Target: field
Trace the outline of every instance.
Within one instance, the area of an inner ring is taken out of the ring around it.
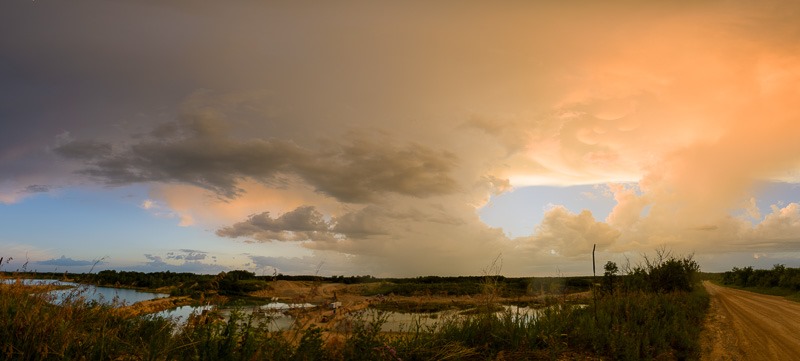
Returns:
[[[508,279],[497,276],[392,280],[363,279],[350,282],[339,279],[252,279],[242,271],[226,287],[232,289],[259,288],[234,295],[217,289],[202,293],[190,302],[245,304],[267,299],[296,303],[310,302],[321,307],[291,311],[296,320],[294,326],[286,330],[269,330],[269,314],[247,311],[248,305],[223,317],[213,311],[195,315],[182,326],[161,317],[143,315],[136,310],[74,301],[55,306],[48,301],[47,292],[19,284],[4,284],[0,290],[0,356],[12,360],[63,359],[232,360],[428,360],[432,359],[485,360],[550,359],[697,359],[700,353],[699,336],[709,297],[695,282],[696,264],[689,259],[663,258],[634,269],[624,276],[610,270],[585,290],[585,279]],[[450,316],[442,316],[433,324],[410,323],[402,332],[381,332],[390,312],[437,312],[451,309]],[[539,310],[536,317],[525,317],[501,306],[509,304],[529,306]],[[336,312],[325,306],[334,300],[343,305]],[[227,275],[219,275],[216,283],[220,285]],[[182,295],[175,295],[173,299],[188,299]]]

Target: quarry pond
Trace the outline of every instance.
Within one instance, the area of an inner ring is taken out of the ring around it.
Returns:
[[[23,279],[19,281],[27,285],[45,285],[58,287],[58,289],[49,292],[54,298],[52,303],[59,304],[68,298],[80,297],[89,302],[93,301],[103,304],[107,304],[130,305],[138,302],[169,297],[169,294],[161,293],[148,292],[125,288],[104,287],[59,280],[45,279]],[[8,279],[3,283],[11,283],[16,282],[16,280]]]
[[[545,278],[506,278],[499,276],[418,277],[411,279],[377,279],[372,277],[256,276],[243,270],[209,275],[161,273],[151,274],[105,271],[96,274],[53,276],[73,283],[20,279],[26,275],[9,274],[10,284],[0,284],[0,321],[4,335],[0,340],[23,340],[10,345],[22,356],[36,354],[44,343],[54,355],[70,355],[85,351],[87,344],[104,355],[87,354],[86,359],[143,359],[155,356],[159,359],[212,359],[235,354],[246,359],[480,359],[506,359],[507,351],[516,359],[571,359],[597,355],[610,359],[698,359],[699,337],[709,297],[698,289],[685,290],[698,267],[690,260],[668,260],[665,264],[682,266],[669,272],[680,274],[684,283],[668,283],[649,274],[661,275],[662,264],[636,274],[604,278],[596,287],[592,276]]]
[[[53,296],[52,304],[60,304],[69,299],[82,299],[87,302],[96,302],[102,304],[121,306],[131,305],[139,302],[171,297],[165,293],[149,292],[126,288],[106,287],[87,284],[49,279],[20,279],[21,283],[27,285],[35,285],[54,286],[59,288],[48,292]],[[270,302],[263,305],[249,307],[220,307],[219,310],[225,315],[229,314],[231,310],[235,308],[244,313],[249,313],[255,310],[264,313],[278,314],[291,309],[316,307],[311,303],[291,304],[280,302]],[[171,317],[177,320],[185,320],[193,313],[199,313],[216,309],[216,305],[205,305],[199,306],[185,305],[154,313],[160,316]],[[3,283],[13,283],[17,280],[5,279]],[[284,320],[281,324],[287,324]]]
[[[26,285],[54,286],[58,288],[48,292],[52,297],[52,303],[60,304],[67,300],[74,300],[81,299],[87,302],[96,302],[102,304],[117,306],[126,306],[145,301],[168,298],[171,296],[165,293],[149,292],[126,288],[107,287],[49,279],[22,279],[18,282]],[[222,318],[228,318],[234,309],[246,316],[254,312],[268,316],[263,319],[270,321],[270,330],[285,330],[291,328],[295,321],[294,317],[286,313],[286,311],[301,308],[312,308],[317,306],[310,303],[294,304],[267,300],[268,303],[261,305],[236,307],[224,306],[220,307],[208,304],[199,306],[187,305],[175,307],[152,313],[157,316],[170,318],[180,324],[185,322],[191,314],[200,314],[206,311],[217,310]],[[4,279],[2,283],[14,283],[18,280]]]
[[[256,294],[245,304],[208,299],[202,304],[192,303],[185,297],[170,297],[168,293],[151,292],[134,289],[92,285],[83,283],[48,279],[29,279],[15,280],[5,279],[3,283],[20,282],[27,285],[53,286],[57,288],[47,292],[52,296],[51,303],[60,304],[67,300],[81,300],[118,307],[135,307],[145,305],[134,314],[169,318],[178,325],[185,324],[191,315],[207,315],[220,319],[229,319],[235,311],[241,321],[252,317],[271,331],[287,330],[298,327],[302,328],[312,325],[334,331],[345,331],[354,319],[370,320],[380,318],[380,329],[384,332],[407,332],[420,327],[432,327],[447,320],[461,319],[475,312],[475,305],[424,311],[416,308],[397,307],[387,309],[380,307],[388,304],[405,305],[409,298],[380,296],[374,297],[357,296],[357,292],[348,292],[345,285],[324,284],[319,287],[320,298],[299,302],[290,301],[310,292],[305,283],[279,281],[273,284],[270,294]],[[543,307],[516,306],[504,304],[493,311],[497,317],[509,316],[524,323],[531,322],[540,317]],[[339,296],[339,305],[345,304],[338,314],[332,310],[330,301],[336,297],[336,291]],[[417,303],[419,297],[413,297]]]
[[[318,306],[311,304],[289,304],[281,302],[273,302],[266,305],[236,308],[225,307],[217,308],[213,305],[199,306],[183,306],[159,312],[155,315],[171,318],[179,323],[185,322],[190,315],[214,310],[218,311],[222,318],[227,319],[234,310],[246,317],[255,312],[264,316],[263,321],[269,323],[268,329],[272,331],[287,330],[295,325],[297,312],[303,312],[305,316],[321,313]],[[354,317],[361,318],[368,320],[379,317],[383,318],[381,325],[381,332],[398,332],[409,331],[416,327],[430,327],[447,319],[457,318],[466,316],[463,311],[418,312],[403,312],[381,311],[365,309],[353,314]],[[507,312],[523,322],[529,322],[540,316],[542,310],[526,307],[505,306],[495,314],[500,317]],[[344,324],[339,327],[346,327]]]

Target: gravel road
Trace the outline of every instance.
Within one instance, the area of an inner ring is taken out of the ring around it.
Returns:
[[[711,306],[705,330],[702,336],[702,360],[800,360],[800,303],[789,301],[781,297],[764,295],[718,286],[705,280],[704,285],[711,296]]]

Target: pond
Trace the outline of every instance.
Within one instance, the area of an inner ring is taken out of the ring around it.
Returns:
[[[107,287],[103,287],[49,279],[22,279],[21,282],[27,285],[47,285],[66,286],[70,288],[56,290],[48,292],[54,297],[53,304],[60,304],[68,299],[74,299],[81,298],[88,302],[95,301],[102,304],[129,305],[137,302],[167,297],[169,294],[146,292],[130,289]],[[12,280],[6,279],[3,283],[13,283],[17,280]]]
[[[431,313],[411,313],[389,312],[384,313],[386,320],[381,327],[381,331],[386,332],[396,332],[413,330],[419,327],[424,328],[434,326],[448,320],[457,319],[467,317],[469,311],[457,311],[450,310]],[[520,320],[523,322],[530,322],[538,318],[542,311],[541,309],[504,305],[504,311],[495,312],[495,316],[502,317],[508,312],[514,320]],[[369,320],[371,316],[368,315],[366,319]]]
[[[64,289],[54,290],[49,292],[53,297],[52,303],[61,304],[66,300],[80,298],[86,301],[95,301],[99,303],[120,306],[169,296],[168,294],[138,291],[131,289],[105,287],[48,279],[21,279],[20,282],[26,285],[53,285],[70,287]],[[293,317],[284,312],[291,309],[317,307],[309,303],[296,304],[292,303],[271,302],[260,306],[240,307],[219,307],[220,315],[227,320],[233,310],[238,310],[245,318],[254,312],[265,315],[264,319],[270,321],[269,330],[286,330],[291,328],[295,321]],[[184,324],[191,314],[218,309],[215,305],[193,306],[188,305],[155,313],[156,316],[169,317],[179,324]],[[7,283],[14,283],[18,280],[10,279],[2,279],[0,282]]]
[[[168,317],[173,319],[177,324],[184,324],[191,314],[199,314],[203,312],[218,309],[221,317],[227,319],[234,310],[238,311],[243,317],[247,318],[255,312],[260,315],[264,315],[264,319],[270,323],[267,328],[271,331],[288,330],[293,326],[295,321],[293,317],[283,312],[291,309],[316,307],[317,306],[309,303],[297,304],[290,304],[279,302],[273,302],[260,306],[240,307],[233,308],[227,307],[218,308],[214,305],[194,306],[183,306],[163,311],[156,313],[157,316]]]
[[[146,292],[130,289],[104,287],[66,282],[59,282],[58,285],[72,286],[73,288],[51,291],[50,293],[56,297],[54,303],[59,304],[68,299],[81,298],[87,301],[95,301],[102,304],[129,305],[138,302],[167,297],[169,297],[169,294]]]
[[[58,304],[69,298],[80,297],[88,301],[95,301],[106,304],[129,305],[137,302],[161,298],[170,296],[167,294],[137,291],[137,290],[95,286],[55,280],[37,279],[24,279],[23,284],[59,285],[72,287],[67,289],[51,291],[54,296],[53,303]],[[317,307],[311,303],[296,304],[277,302],[273,301],[264,305],[234,308],[230,307],[224,307],[218,308],[221,317],[227,319],[234,309],[239,311],[245,318],[256,312],[269,322],[268,329],[272,331],[287,330],[294,326],[295,319],[285,311],[292,309]],[[381,331],[388,332],[408,331],[420,327],[430,327],[449,319],[466,317],[463,311],[444,311],[432,313],[411,313],[389,312],[384,313],[385,321],[381,327]],[[155,313],[156,316],[169,317],[179,324],[184,324],[191,314],[218,309],[213,304],[202,306],[183,306]],[[496,313],[499,318],[508,311],[515,320],[520,319],[524,322],[531,322],[540,316],[543,310],[526,307],[504,306],[504,310]],[[367,321],[372,320],[374,309],[360,315]],[[12,283],[16,280],[3,279],[3,283]],[[578,308],[586,305],[577,305]]]
[[[423,328],[432,327],[447,320],[461,319],[469,316],[467,311],[457,311],[450,310],[432,313],[413,313],[385,312],[381,313],[385,320],[380,327],[382,332],[396,332],[411,331],[419,327]],[[273,302],[261,306],[241,307],[235,308],[245,319],[254,312],[264,316],[263,320],[270,323],[266,328],[271,331],[287,330],[293,328],[296,319],[283,311],[295,308],[316,307],[312,304],[290,304],[279,302]],[[504,310],[496,312],[494,316],[501,317],[508,313],[513,319],[524,323],[531,322],[540,316],[544,309],[503,305]],[[184,306],[156,313],[157,316],[171,317],[179,324],[185,323],[191,313],[199,314],[205,310],[212,310],[216,307],[212,305],[204,306]],[[369,323],[377,317],[380,311],[368,309],[351,315]],[[221,317],[226,320],[234,309],[224,307],[218,309]]]

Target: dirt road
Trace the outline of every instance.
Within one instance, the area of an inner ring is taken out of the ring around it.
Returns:
[[[703,350],[702,360],[800,360],[800,303],[791,302],[780,297],[764,295],[718,286],[705,280],[704,285],[711,296],[711,307],[707,322],[707,328],[702,336]]]

